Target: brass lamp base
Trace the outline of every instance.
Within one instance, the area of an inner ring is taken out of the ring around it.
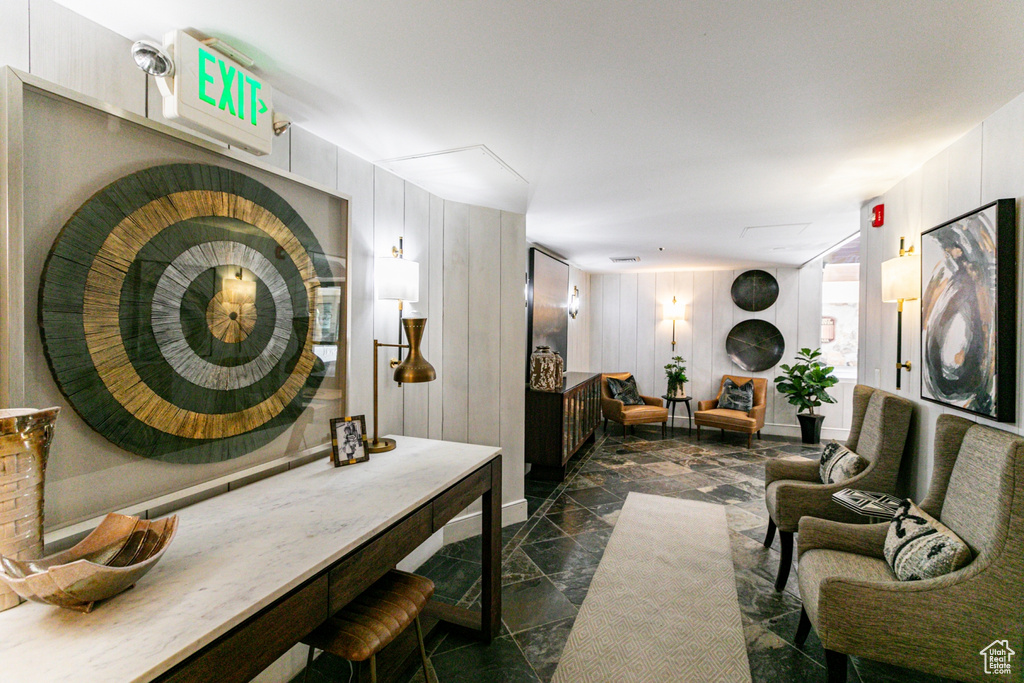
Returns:
[[[386,438],[382,438],[378,441],[370,440],[367,444],[367,450],[371,453],[377,453],[386,452],[392,450],[396,447],[396,440]]]

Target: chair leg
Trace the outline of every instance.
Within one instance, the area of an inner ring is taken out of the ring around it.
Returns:
[[[788,532],[779,530],[781,549],[781,556],[779,568],[775,585],[775,590],[780,593],[785,587],[787,583],[792,565],[793,543],[793,532]]]
[[[418,642],[424,673],[424,679],[426,683],[430,683],[430,679],[428,663],[428,657],[426,651],[421,623],[417,615],[415,620],[415,624]]]
[[[697,432],[698,442],[702,441],[701,440],[701,425],[698,424],[697,427]]]
[[[762,440],[762,434],[760,430],[758,430],[757,435],[758,440]]]
[[[751,433],[752,434],[748,434],[748,450],[752,448],[752,442],[753,434]]]
[[[803,645],[809,633],[811,627],[811,623],[807,614],[805,607],[802,607],[798,627],[795,636],[795,643],[798,645]]]
[[[721,439],[724,443],[725,437],[725,430],[723,429],[721,429]]]
[[[608,419],[606,418],[604,418],[604,430],[605,434],[607,434],[608,428]]]
[[[662,431],[661,429],[662,435],[662,439],[665,439],[667,435],[666,432],[667,423],[666,422],[662,422]]]
[[[825,649],[826,666],[828,683],[847,683],[847,669],[848,667],[847,662],[848,658],[846,654],[833,650]]]
[[[370,669],[370,679],[371,683],[377,683],[376,658],[375,654],[371,656],[369,661]]]
[[[763,543],[765,548],[770,548],[774,540],[775,535],[777,527],[773,519],[769,519],[768,527],[765,538]]]
[[[307,663],[303,679],[303,683],[308,683],[314,659],[315,649],[312,645],[311,647],[310,645],[307,659]]]

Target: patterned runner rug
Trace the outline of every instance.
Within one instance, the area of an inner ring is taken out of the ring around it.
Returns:
[[[552,683],[686,683],[749,683],[751,679],[737,597],[726,512],[723,506],[643,494],[629,493],[565,647]]]

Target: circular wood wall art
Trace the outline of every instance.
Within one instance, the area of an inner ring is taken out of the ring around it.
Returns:
[[[726,342],[726,350],[732,361],[745,370],[752,372],[764,371],[773,367],[782,359],[785,349],[785,343],[782,333],[771,323],[761,320],[746,320],[735,325],[729,333]]]
[[[750,270],[739,275],[734,281],[731,288],[731,295],[735,304],[743,310],[754,312],[765,310],[775,303],[779,295],[779,285],[775,277],[763,270]]]
[[[324,365],[314,354],[312,317],[321,278],[331,278],[331,270],[316,237],[294,209],[271,189],[237,171],[197,163],[153,167],[121,178],[94,195],[67,222],[52,247],[42,274],[39,314],[44,351],[57,384],[79,415],[106,439],[135,454],[177,462],[209,462],[234,458],[268,443],[297,419],[322,381]]]

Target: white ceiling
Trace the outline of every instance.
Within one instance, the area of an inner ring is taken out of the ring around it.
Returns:
[[[360,0],[341,2],[322,0],[59,0],[63,5],[132,39],[161,38],[168,29],[187,28],[224,39],[250,55],[275,89],[276,107],[304,127],[370,161],[384,161],[403,176],[445,197],[527,212],[527,238],[553,249],[589,271],[799,265],[857,230],[860,203],[882,192],[1024,90],[1024,4],[1017,0],[790,0],[648,0],[640,3],[615,0]],[[447,160],[442,187],[431,187],[438,164],[420,163],[421,155],[456,149],[478,170],[487,159],[463,152],[483,146],[499,159],[485,181],[457,181],[457,157]],[[609,256],[641,256],[640,264],[612,265]]]

